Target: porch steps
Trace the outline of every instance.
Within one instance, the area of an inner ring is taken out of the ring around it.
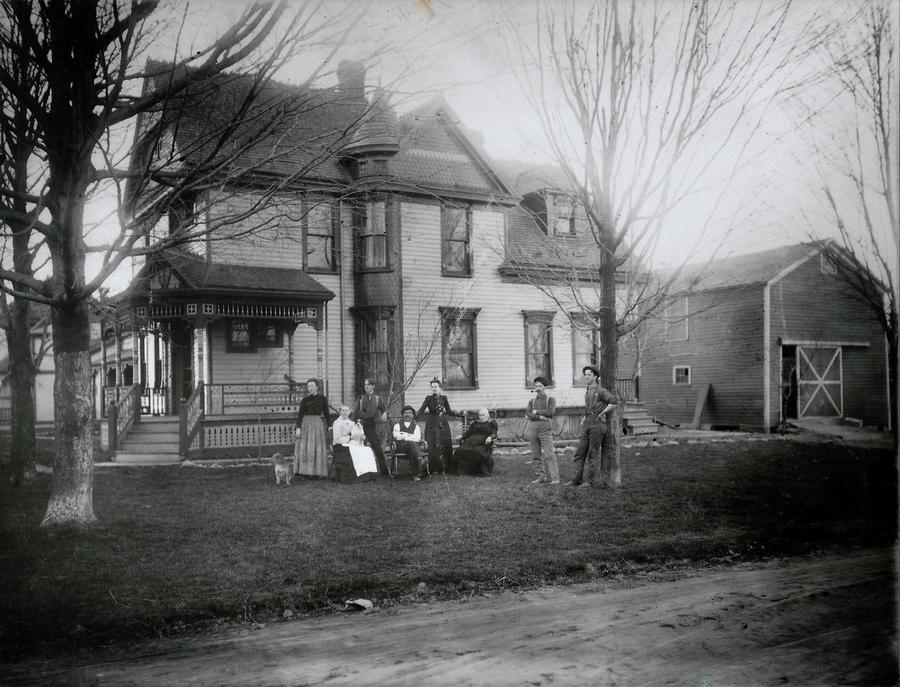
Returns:
[[[632,401],[626,403],[621,416],[623,431],[627,436],[654,434],[658,433],[659,429],[658,425],[653,420],[644,407],[643,403]]]
[[[179,453],[179,422],[177,418],[169,417],[142,417],[120,441],[115,457],[115,462],[133,464],[176,464],[181,462],[182,458]]]

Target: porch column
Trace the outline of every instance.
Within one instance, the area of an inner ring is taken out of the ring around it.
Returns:
[[[132,377],[132,383],[144,384],[141,375],[142,360],[141,341],[140,331],[136,329],[132,331],[132,350],[133,348],[132,361],[133,370]]]
[[[116,387],[120,387],[123,385],[122,370],[122,342],[118,325],[117,322],[114,328],[114,335],[115,347],[114,345],[115,359]]]
[[[288,346],[287,344],[288,352],[288,368],[287,375],[291,381],[294,379],[294,351],[293,344],[295,327],[287,327]]]
[[[324,328],[316,328],[316,345],[317,377],[324,380]]]

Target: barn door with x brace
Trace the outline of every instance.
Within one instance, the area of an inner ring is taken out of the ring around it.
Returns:
[[[841,417],[843,413],[842,372],[841,346],[796,346],[799,394],[798,403],[799,417]]]

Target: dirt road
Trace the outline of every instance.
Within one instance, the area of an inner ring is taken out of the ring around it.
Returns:
[[[271,624],[258,630],[236,630],[226,635],[154,642],[142,654],[66,670],[43,665],[20,666],[3,684],[138,685],[643,685],[776,685],[897,684],[894,551],[874,550],[847,556],[827,556],[709,570],[675,580],[602,583],[511,593],[492,598],[414,606],[366,615],[342,614],[319,619]]]

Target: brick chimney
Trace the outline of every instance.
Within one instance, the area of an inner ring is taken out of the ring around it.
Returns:
[[[338,83],[336,90],[339,95],[351,98],[358,98],[363,99],[365,96],[365,85],[366,69],[363,62],[357,61],[344,60],[339,63],[337,71]]]

